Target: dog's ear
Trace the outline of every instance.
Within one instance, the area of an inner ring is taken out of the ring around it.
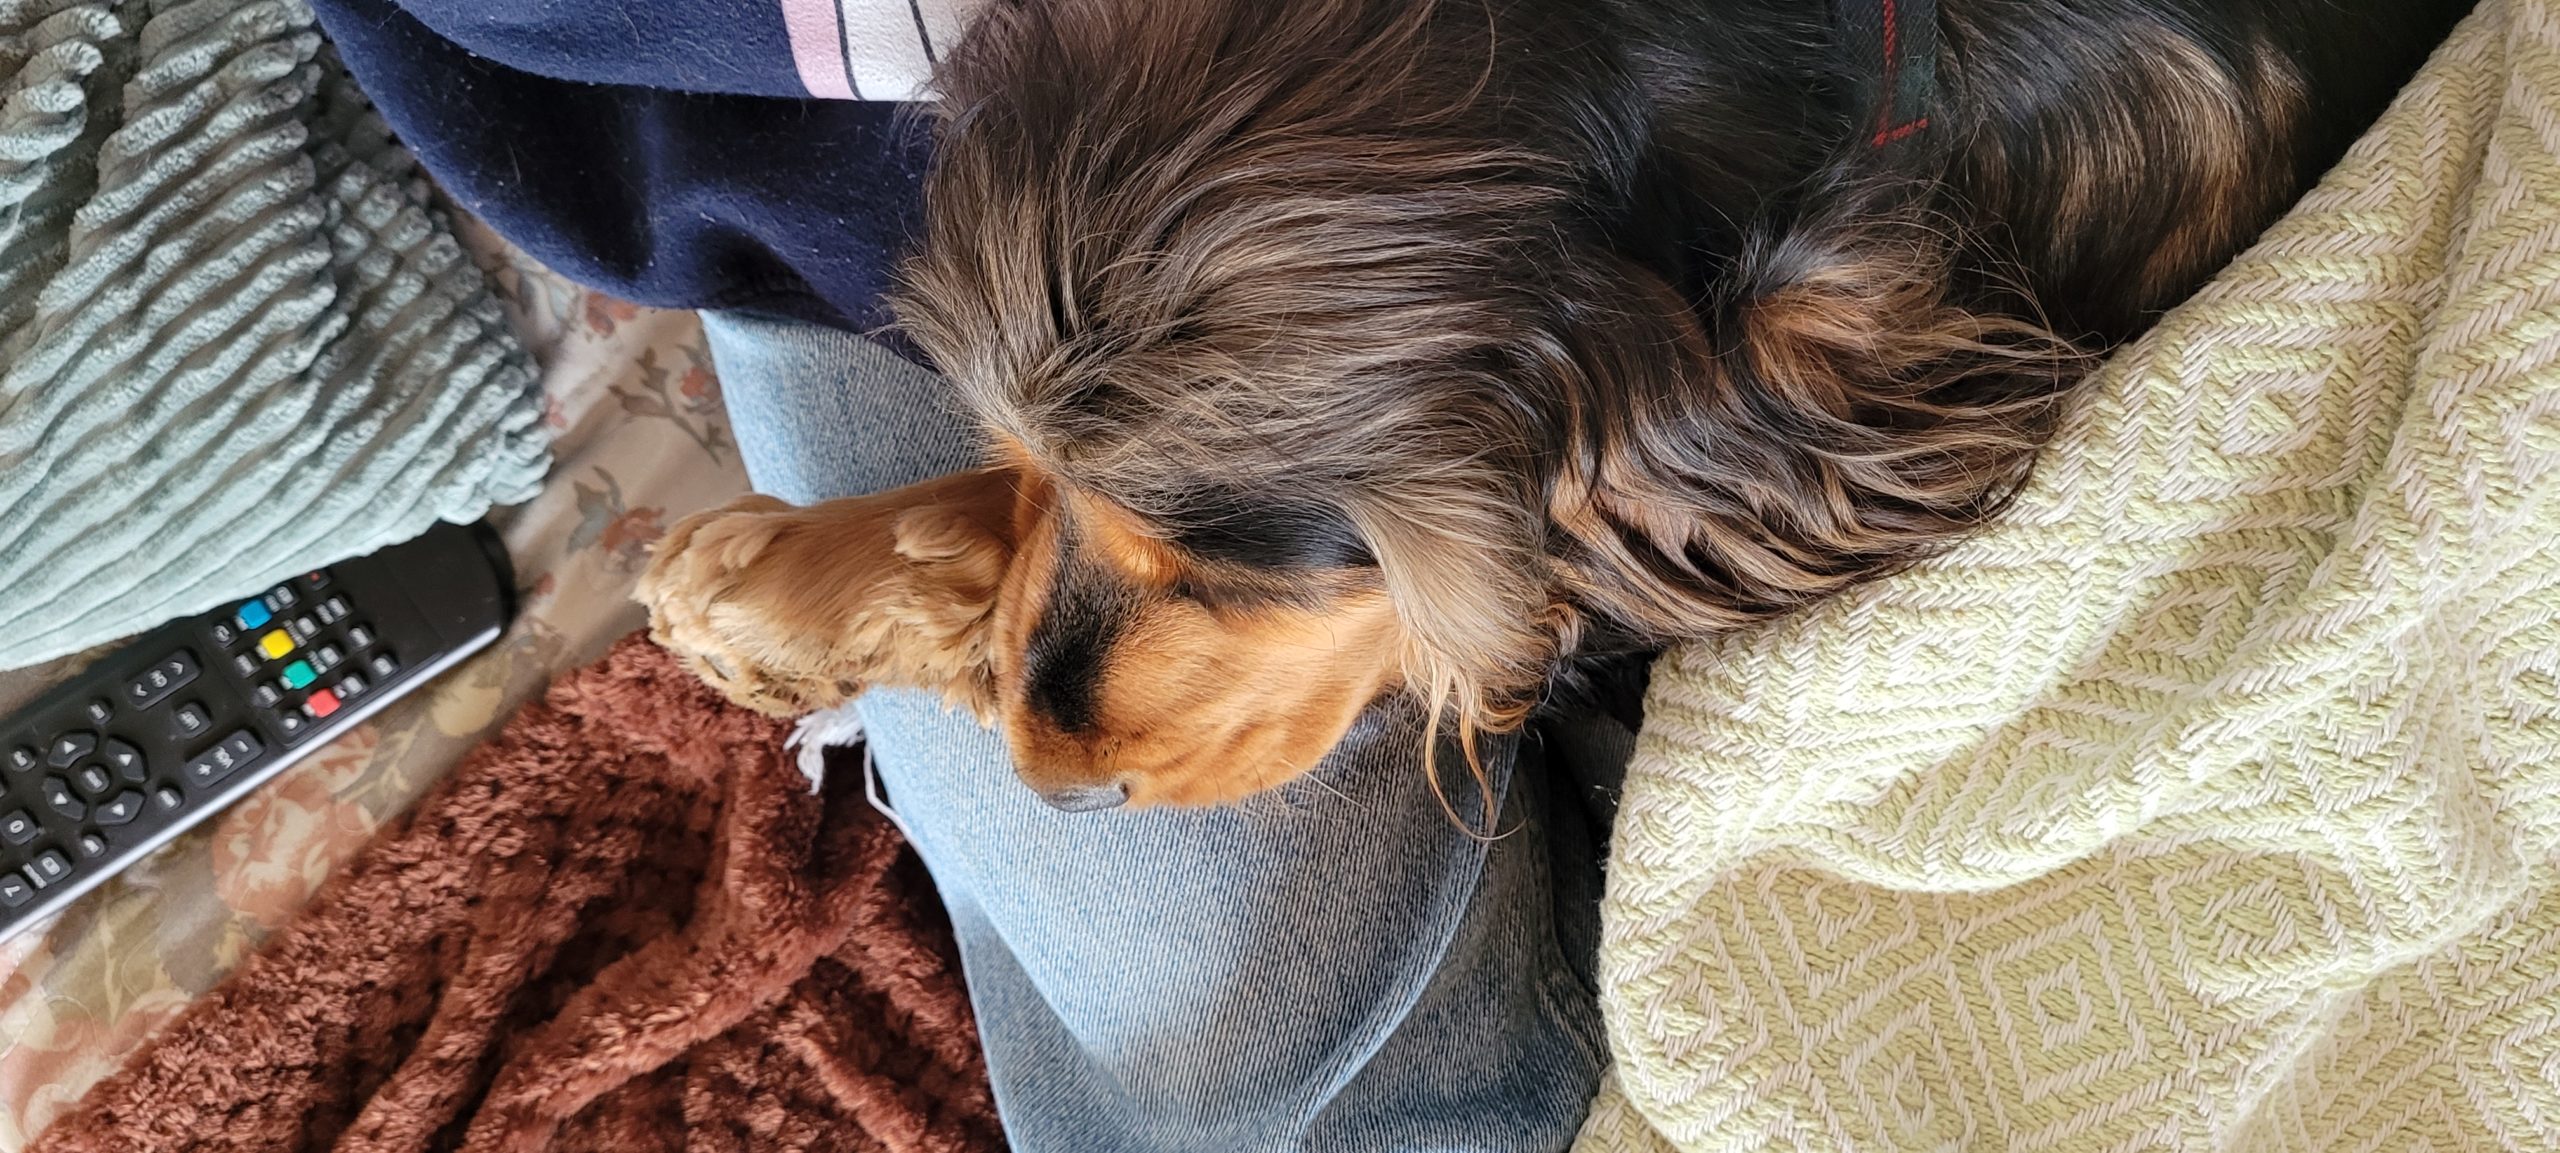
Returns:
[[[2014,316],[1963,307],[1951,299],[1952,244],[1929,219],[1854,194],[1823,198],[1838,207],[1747,247],[1735,271],[1701,308],[1654,274],[1624,265],[1585,278],[1618,294],[1607,323],[1568,329],[1575,378],[1566,389],[1569,450],[1550,480],[1548,510],[1558,600],[1654,642],[1708,635],[1785,612],[1927,556],[1995,515],[2018,489],[2054,424],[2062,388],[2086,366],[2071,345]]]
[[[979,471],[950,476],[887,492],[797,508],[759,496],[680,521],[663,539],[634,593],[650,609],[652,637],[737,703],[764,712],[789,716],[831,707],[874,685],[925,688],[984,717],[993,713],[991,623],[998,592],[1014,552],[1014,484],[1005,471]]]

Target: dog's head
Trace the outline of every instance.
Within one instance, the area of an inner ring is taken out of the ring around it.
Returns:
[[[1854,194],[1727,254],[1712,291],[1628,254],[1615,226],[1638,199],[1625,185],[1645,165],[1640,117],[1550,82],[1583,37],[1526,37],[1487,26],[1485,9],[1367,0],[1165,5],[1062,0],[994,5],[942,73],[944,119],[922,250],[906,269],[901,321],[965,395],[1022,485],[1015,546],[990,645],[999,709],[1026,779],[1062,803],[1216,802],[1274,785],[1312,766],[1380,692],[1412,690],[1463,734],[1513,727],[1534,707],[1559,661],[1599,638],[1654,644],[1751,623],[1903,564],[1983,519],[2013,490],[2041,436],[2058,346],[1943,303],[1944,249],[1928,227],[1891,228]]]
[[[1020,462],[1000,473],[1017,486],[1014,556],[989,623],[995,710],[1026,782],[1060,808],[1217,803],[1276,785],[1313,768],[1369,703],[1395,686],[1402,668],[1401,631],[1376,568],[1350,534],[1328,526],[1263,522],[1238,553],[1221,537],[1183,536],[1096,495],[1061,485],[1036,466]],[[1293,551],[1260,551],[1277,543]]]

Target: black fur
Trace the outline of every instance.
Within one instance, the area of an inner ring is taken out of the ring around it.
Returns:
[[[1026,643],[1024,657],[1027,702],[1065,733],[1084,733],[1094,725],[1098,711],[1096,695],[1103,683],[1113,649],[1128,626],[1135,593],[1112,574],[1095,565],[1079,562],[1076,548],[1061,547],[1060,564],[1051,578],[1047,607]]]
[[[1203,486],[1190,491],[1157,519],[1170,530],[1173,542],[1199,558],[1277,572],[1373,568],[1377,562],[1358,530],[1339,511],[1279,495]]]

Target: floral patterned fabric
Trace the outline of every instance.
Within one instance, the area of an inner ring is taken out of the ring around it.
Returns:
[[[467,223],[461,229],[495,279],[512,318],[543,366],[546,420],[555,434],[555,468],[537,499],[493,516],[509,543],[522,591],[522,615],[496,646],[337,740],[238,804],[93,892],[46,927],[0,944],[0,1153],[14,1153],[191,1000],[212,986],[300,907],[337,866],[558,673],[585,664],[646,619],[627,595],[651,544],[672,520],[740,494],[746,484],[697,322],[691,314],[642,309],[580,290]],[[0,708],[15,706],[84,665],[90,654],[0,676]]]

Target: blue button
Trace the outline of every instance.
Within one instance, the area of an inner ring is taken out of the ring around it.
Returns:
[[[242,605],[238,610],[235,618],[239,627],[244,630],[254,630],[267,624],[272,618],[271,612],[261,601],[253,600]]]

